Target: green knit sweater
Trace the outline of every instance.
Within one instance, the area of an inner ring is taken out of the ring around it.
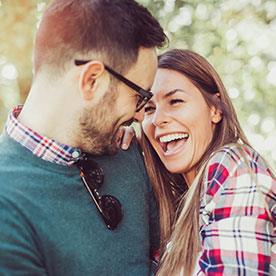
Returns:
[[[63,275],[67,276],[98,275],[149,275],[150,271],[149,251],[158,246],[156,206],[141,157],[135,144],[127,151],[122,151],[114,156],[103,156],[94,158],[105,171],[105,180],[103,186],[100,190],[101,194],[110,194],[118,198],[122,205],[124,216],[122,221],[116,229],[112,231],[107,229],[80,178],[79,171],[75,166],[69,167],[59,165],[44,161],[36,157],[29,151],[8,137],[4,134],[0,139],[0,276],[29,275]]]

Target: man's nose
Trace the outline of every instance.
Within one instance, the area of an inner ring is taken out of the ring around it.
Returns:
[[[134,121],[137,122],[142,122],[144,118],[144,108],[141,109],[141,110],[135,113],[134,117]]]

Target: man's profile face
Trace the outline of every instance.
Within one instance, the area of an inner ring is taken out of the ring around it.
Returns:
[[[122,125],[129,124],[134,119],[137,102],[139,98],[139,94],[125,84],[118,80],[116,83],[116,87],[110,86],[96,106],[94,106],[89,110],[84,111],[80,119],[83,145],[82,148],[93,154],[113,154],[117,152],[119,148],[119,143],[121,138],[119,130]],[[157,69],[157,58],[155,49],[149,49],[141,48],[136,62],[124,76],[139,86],[146,90],[149,90],[153,82],[154,76]]]

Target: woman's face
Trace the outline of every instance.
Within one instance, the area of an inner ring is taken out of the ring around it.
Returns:
[[[189,185],[195,177],[196,171],[195,166],[201,158],[212,139],[215,124],[221,120],[221,114],[213,107],[208,106],[200,91],[196,88],[188,78],[174,70],[162,69],[158,69],[152,89],[154,95],[149,103],[145,106],[145,115],[142,124],[142,128],[153,147],[168,170],[173,173],[182,173]]]

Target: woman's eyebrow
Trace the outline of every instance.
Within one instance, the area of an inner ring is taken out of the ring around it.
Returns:
[[[162,97],[163,98],[167,98],[178,92],[182,92],[186,94],[188,93],[184,90],[182,89],[175,89],[170,91],[169,91],[165,93]],[[148,102],[147,104],[152,104],[154,103],[153,98],[151,98]]]
[[[181,92],[188,93],[182,89],[175,89],[170,91],[166,93],[165,92],[164,98],[167,98],[171,96],[177,92]]]

